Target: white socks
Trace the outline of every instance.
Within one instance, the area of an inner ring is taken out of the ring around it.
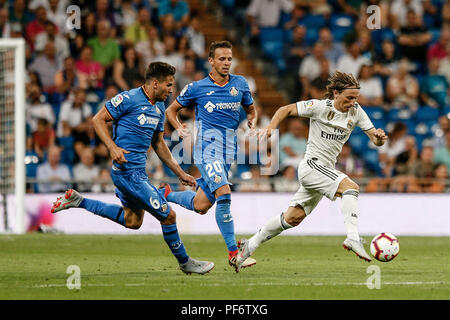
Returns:
[[[347,232],[347,237],[352,240],[360,240],[358,231],[357,222],[357,218],[358,208],[357,204],[359,191],[353,189],[349,189],[342,193],[342,198],[341,209],[344,216],[344,222]]]
[[[250,238],[248,243],[248,247],[251,253],[252,253],[264,242],[276,236],[285,230],[293,227],[286,222],[284,218],[283,214],[272,217],[272,218],[267,221],[265,225],[251,238]]]

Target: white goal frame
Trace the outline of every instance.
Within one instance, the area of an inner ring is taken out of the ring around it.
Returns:
[[[15,105],[14,126],[15,130],[14,134],[15,146],[15,173],[14,182],[15,186],[14,199],[14,206],[8,205],[9,208],[14,207],[15,211],[13,215],[14,219],[12,227],[10,231],[19,234],[25,233],[25,187],[26,183],[25,158],[26,131],[25,124],[25,77],[26,73],[25,62],[25,40],[22,38],[6,38],[0,40],[0,48],[14,48],[14,107]],[[10,212],[6,212],[7,216],[11,216]]]

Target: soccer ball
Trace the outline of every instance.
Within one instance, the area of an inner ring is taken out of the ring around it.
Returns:
[[[376,235],[371,242],[370,247],[370,251],[374,258],[382,262],[388,262],[394,259],[398,255],[400,247],[399,246],[399,242],[397,238],[393,235],[389,233],[381,233]]]

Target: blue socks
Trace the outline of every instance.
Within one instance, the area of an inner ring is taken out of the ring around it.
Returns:
[[[235,237],[234,230],[234,224],[233,219],[230,212],[231,198],[231,194],[225,194],[217,198],[217,203],[215,215],[216,215],[216,221],[219,228],[225,241],[227,247],[229,251],[234,251],[238,250]]]
[[[172,202],[178,204],[186,209],[194,211],[194,198],[196,194],[194,191],[188,190],[187,191],[175,192],[171,192],[167,197],[167,201]]]
[[[127,226],[125,224],[124,211],[122,207],[118,205],[105,203],[100,201],[84,198],[80,204],[79,207],[87,210],[95,214],[109,219],[123,226]]]
[[[184,245],[179,236],[176,223],[169,225],[161,225],[164,239],[168,245],[172,253],[176,258],[181,265],[187,262],[189,258],[186,252]]]

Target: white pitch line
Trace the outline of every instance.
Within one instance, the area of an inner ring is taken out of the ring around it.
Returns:
[[[294,286],[338,286],[367,286],[367,283],[326,283],[322,282],[310,283],[285,283],[265,282],[260,283],[245,283],[245,286],[287,286],[285,287]],[[410,286],[433,285],[449,285],[450,283],[449,281],[430,281],[426,282],[416,281],[405,281],[401,282],[382,282],[381,285],[393,285]],[[81,287],[120,287],[124,286],[131,287],[141,287],[146,286],[153,287],[158,285],[139,283],[113,284],[91,284],[81,284]],[[63,287],[67,284],[44,284],[42,285],[36,285],[30,286],[33,288],[40,288]],[[203,283],[199,286],[217,287],[222,285],[221,284],[215,283]],[[181,284],[177,283],[177,287]]]

